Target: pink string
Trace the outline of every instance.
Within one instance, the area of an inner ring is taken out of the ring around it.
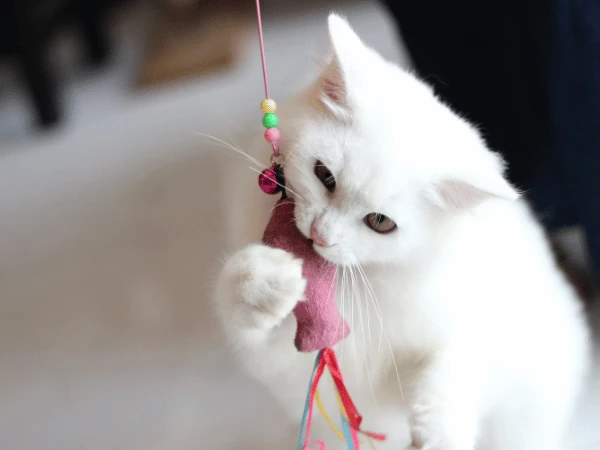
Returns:
[[[258,31],[259,43],[261,56],[263,76],[265,93],[265,98],[268,99],[270,98],[269,93],[266,60],[265,52],[264,47],[264,43],[261,12],[260,5],[260,0],[256,0],[256,8]],[[272,145],[273,153],[274,157],[278,157],[280,155],[280,151],[278,142],[274,142]]]
[[[263,79],[264,80],[265,96],[267,99],[270,98],[269,94],[268,83],[267,68],[266,63],[266,59],[264,47],[264,42],[262,25],[262,21],[260,5],[260,0],[256,0],[256,9],[258,28],[259,43],[262,63]]]

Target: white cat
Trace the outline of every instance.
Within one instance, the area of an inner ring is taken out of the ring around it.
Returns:
[[[328,23],[333,54],[316,83],[279,110],[286,180],[296,199],[297,226],[308,237],[312,235],[317,253],[340,266],[338,297],[341,311],[353,328],[350,336],[337,346],[351,393],[365,418],[365,429],[387,433],[389,440],[376,448],[452,450],[559,450],[588,362],[588,333],[579,300],[556,266],[542,230],[517,192],[503,177],[503,161],[488,149],[477,131],[438,100],[428,86],[367,48],[344,20],[332,14]],[[304,296],[300,262],[285,252],[254,243],[227,259],[219,279],[215,304],[224,329],[245,368],[267,385],[289,410],[291,422],[298,425],[315,354],[298,354],[292,344],[296,323],[291,311]],[[275,199],[262,194],[255,186],[241,189],[232,207],[245,208],[247,222],[234,224],[247,242],[258,242]],[[312,436],[326,439],[330,449],[345,447],[334,435],[316,427]],[[323,387],[330,415],[336,411],[329,390]],[[279,448],[296,448],[293,437]]]

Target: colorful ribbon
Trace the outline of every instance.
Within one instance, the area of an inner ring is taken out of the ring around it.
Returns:
[[[315,399],[320,410],[324,412],[317,389],[318,385],[326,367],[328,369],[333,379],[340,408],[342,428],[342,433],[349,450],[360,450],[359,433],[363,434],[369,439],[381,441],[385,440],[385,435],[376,433],[362,431],[360,427],[362,419],[349,394],[344,383],[335,352],[331,349],[327,348],[320,351],[317,356],[310,382],[301,424],[297,450],[312,450],[308,447],[311,443],[310,436]],[[321,441],[313,441],[319,446],[319,450],[324,450],[326,445]],[[322,414],[336,433],[337,431],[326,414]]]

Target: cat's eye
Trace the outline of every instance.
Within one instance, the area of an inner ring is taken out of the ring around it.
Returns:
[[[382,214],[376,213],[371,213],[365,216],[364,221],[368,227],[378,233],[383,234],[391,232],[397,229],[396,223],[388,217]]]
[[[336,186],[336,180],[331,172],[321,161],[317,161],[314,168],[314,172],[316,176],[329,192],[333,192]]]

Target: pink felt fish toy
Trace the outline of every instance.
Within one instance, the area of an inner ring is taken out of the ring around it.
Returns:
[[[335,301],[336,267],[321,257],[313,248],[313,243],[302,234],[296,226],[294,215],[294,200],[287,198],[279,201],[273,210],[271,218],[264,232],[263,241],[267,245],[285,250],[303,261],[303,275],[307,281],[305,292],[305,301],[299,302],[294,310],[298,325],[295,341],[296,348],[302,352],[311,352],[334,346],[349,334],[349,326],[340,314]]]

